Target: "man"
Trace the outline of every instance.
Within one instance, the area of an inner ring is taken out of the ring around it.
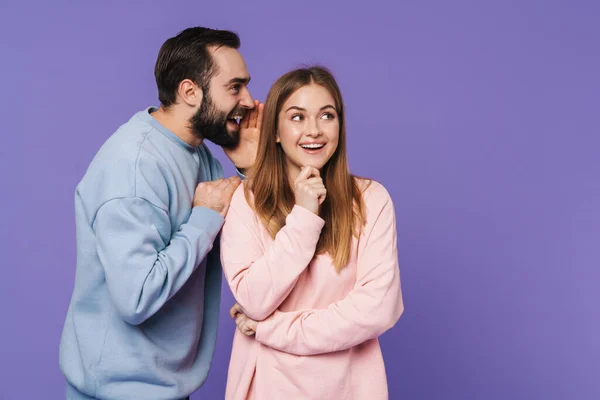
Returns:
[[[60,366],[67,380],[67,399],[184,399],[201,386],[206,379],[214,351],[220,303],[221,270],[217,239],[233,192],[240,182],[238,177],[223,179],[222,167],[202,141],[207,139],[220,146],[240,172],[254,162],[263,105],[253,100],[247,87],[250,78],[239,50],[239,37],[231,32],[197,27],[186,30],[163,43],[154,69],[161,104],[158,109],[151,107],[137,113],[111,136],[98,152],[76,190],[77,267],[74,289],[60,344]]]

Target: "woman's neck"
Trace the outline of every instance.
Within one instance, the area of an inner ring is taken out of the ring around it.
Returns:
[[[294,164],[288,162],[286,167],[289,180],[292,190],[294,187],[294,183],[301,171],[300,167]]]

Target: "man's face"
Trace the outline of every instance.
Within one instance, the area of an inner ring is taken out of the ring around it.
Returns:
[[[208,90],[204,89],[204,96],[200,108],[190,121],[193,130],[196,136],[209,140],[217,145],[227,148],[236,147],[239,141],[239,122],[254,105],[254,102],[247,87],[250,78],[244,61],[238,50],[223,46],[219,48],[214,47],[209,49],[218,72],[211,78]]]

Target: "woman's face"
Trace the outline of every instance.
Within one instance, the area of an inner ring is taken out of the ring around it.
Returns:
[[[333,98],[327,89],[317,84],[311,84],[302,87],[293,93],[283,105],[278,117],[278,125],[277,142],[281,145],[286,157],[286,161],[291,181],[295,179],[303,166],[310,166],[320,170],[330,159],[338,146],[340,125]]]

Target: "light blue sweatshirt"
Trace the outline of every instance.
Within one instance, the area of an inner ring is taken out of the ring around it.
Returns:
[[[67,380],[67,399],[183,399],[203,384],[207,376],[215,348],[220,301],[221,269],[217,237],[224,221],[220,214],[208,208],[191,206],[197,183],[224,177],[222,167],[204,144],[197,148],[191,147],[149,115],[155,109],[149,108],[137,113],[114,133],[100,149],[77,187],[75,196],[77,257],[75,284],[60,343],[60,367]]]

